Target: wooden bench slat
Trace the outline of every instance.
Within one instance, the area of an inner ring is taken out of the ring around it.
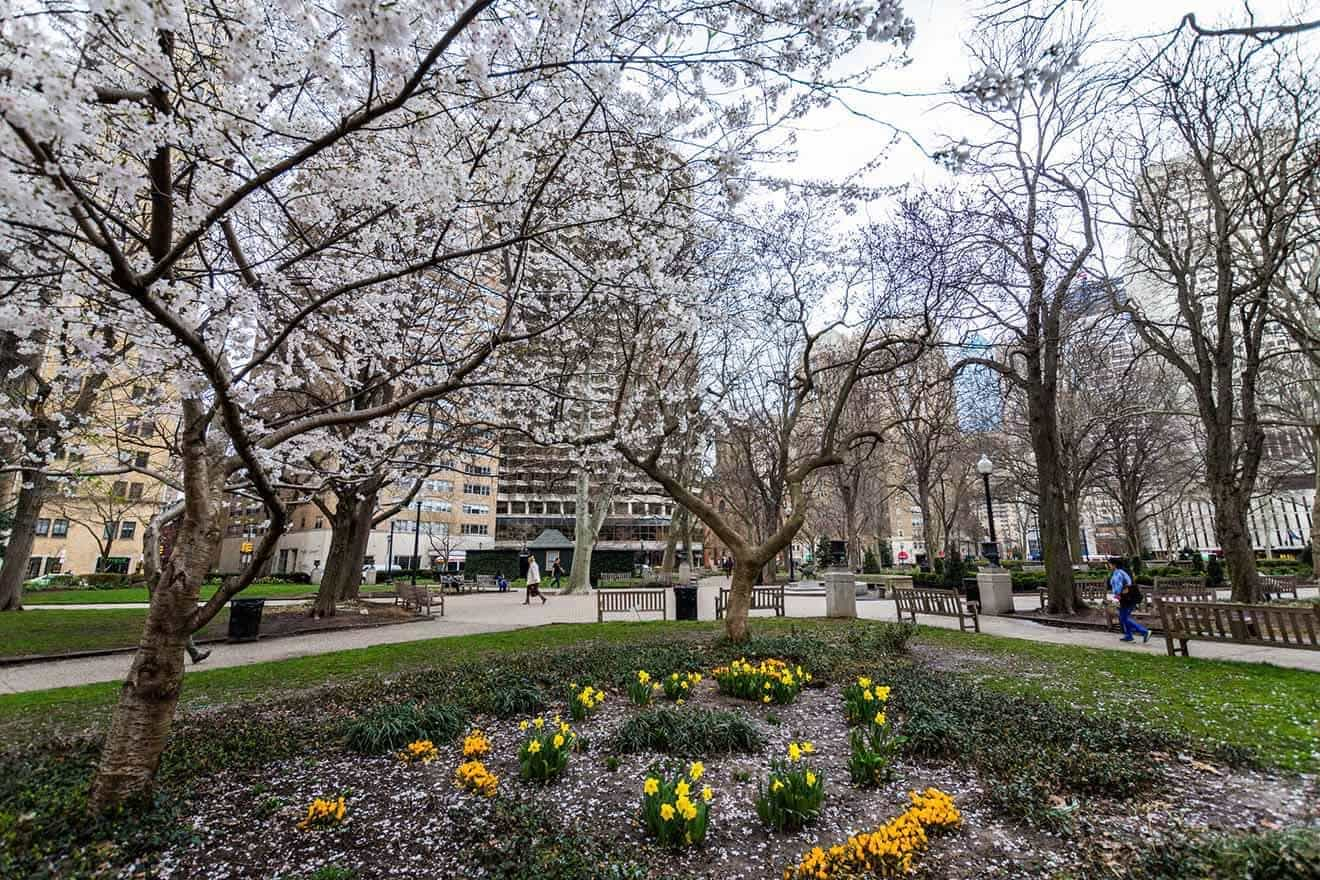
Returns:
[[[660,612],[663,619],[667,619],[667,589],[598,589],[595,591],[598,616],[598,622],[603,622],[604,613]]]
[[[907,588],[895,587],[894,592],[895,603],[900,621],[905,612],[911,616],[912,622],[916,622],[918,614],[954,617],[958,619],[960,630],[966,631],[968,618],[976,632],[979,632],[979,620],[977,612],[972,602],[965,605],[958,591],[932,588]]]
[[[1170,655],[1177,653],[1187,656],[1187,642],[1191,640],[1219,641],[1240,644],[1320,650],[1320,606],[1291,606],[1210,602],[1161,601],[1157,605],[1166,636],[1166,645]],[[1182,646],[1175,650],[1175,640]]]
[[[752,593],[749,611],[762,610],[773,610],[776,616],[785,616],[785,588],[781,585],[774,585],[754,586]],[[722,619],[728,607],[731,588],[721,588],[716,600],[716,619]]]

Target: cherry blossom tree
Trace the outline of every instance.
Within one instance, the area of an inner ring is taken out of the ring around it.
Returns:
[[[118,804],[151,788],[180,691],[184,641],[254,579],[288,523],[282,468],[338,446],[335,427],[380,420],[470,387],[505,346],[546,333],[590,294],[586,282],[564,289],[553,270],[601,285],[618,274],[614,253],[657,266],[677,247],[686,221],[676,192],[735,183],[738,160],[756,156],[758,136],[831,97],[834,61],[864,42],[897,43],[911,36],[897,3],[700,3],[672,0],[507,7],[476,0],[442,12],[420,3],[181,2],[162,6],[131,0],[91,10],[23,0],[25,14],[6,20],[0,94],[0,249],[19,278],[44,278],[67,266],[55,308],[20,283],[6,289],[3,322],[32,338],[92,304],[104,310],[107,330],[139,344],[142,371],[170,385],[179,413],[179,468],[183,493],[169,556],[160,567],[142,639],[114,713],[90,799],[97,808]],[[249,566],[201,604],[197,596],[220,529],[219,503],[227,490],[259,498],[268,519]],[[400,311],[410,289],[466,290],[460,351],[436,362],[417,355],[428,324]],[[364,366],[400,380],[389,399],[357,406],[345,398],[291,409],[281,405],[313,369],[345,389]],[[614,133],[640,131],[663,149],[616,162]]]

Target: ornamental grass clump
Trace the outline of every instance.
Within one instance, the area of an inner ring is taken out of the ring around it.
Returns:
[[[464,738],[462,750],[462,755],[466,759],[482,758],[491,752],[491,746],[488,738],[481,729],[473,729]]]
[[[542,716],[528,721],[520,721],[519,728],[525,733],[525,739],[519,751],[520,774],[524,779],[540,782],[547,782],[559,774],[567,764],[569,755],[578,740],[569,725],[557,717],[549,725]]]
[[[922,792],[910,792],[911,807],[873,831],[854,835],[845,842],[827,848],[815,847],[802,858],[799,863],[785,870],[783,880],[838,880],[861,877],[896,878],[913,873],[917,856],[927,848],[931,836],[954,829],[961,824],[961,816],[950,796],[934,788],[929,788]]]
[[[345,799],[342,795],[335,798],[315,798],[308,807],[305,818],[298,823],[298,828],[304,830],[315,830],[333,827],[341,823],[346,815],[346,806]]]
[[[686,701],[694,693],[696,685],[702,680],[702,675],[696,672],[682,673],[675,672],[662,679],[663,692],[668,699],[678,702]]]
[[[754,666],[742,657],[728,665],[715,668],[712,673],[720,692],[738,698],[769,704],[787,704],[793,702],[804,685],[811,681],[811,676],[800,665],[794,667],[779,659],[764,659]]]
[[[800,829],[818,817],[825,795],[824,780],[819,771],[808,763],[807,757],[815,752],[812,742],[790,742],[786,759],[776,759],[771,762],[771,769],[766,785],[759,789],[755,803],[758,815],[764,823],[777,831]]]
[[[849,725],[868,724],[878,711],[882,711],[891,691],[891,687],[874,684],[869,677],[861,677],[844,688],[843,695],[845,716]]]
[[[409,743],[403,750],[398,753],[398,757],[401,762],[409,764],[429,764],[439,756],[438,750],[430,739],[421,739]]]
[[[570,688],[570,696],[569,703],[570,715],[573,720],[579,722],[583,721],[597,710],[605,698],[605,693],[601,690],[588,685],[580,688],[577,683],[571,683]]]
[[[627,688],[629,697],[634,704],[640,706],[645,706],[650,704],[654,695],[661,687],[659,683],[653,682],[649,673],[644,670],[638,670],[634,679],[630,681]]]
[[[709,807],[713,799],[713,790],[708,786],[703,786],[699,792],[694,788],[704,773],[704,765],[699,761],[693,761],[685,771],[669,778],[654,767],[644,781],[641,810],[643,823],[654,838],[663,845],[677,848],[692,845],[700,846],[704,842],[709,822]]]
[[[498,787],[498,776],[488,771],[482,761],[473,759],[466,761],[458,766],[455,771],[455,782],[456,786],[467,791],[487,797],[495,797]]]

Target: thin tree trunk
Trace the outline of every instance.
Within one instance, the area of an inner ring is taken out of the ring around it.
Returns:
[[[1063,471],[1059,447],[1054,398],[1046,390],[1037,388],[1027,394],[1030,433],[1037,466],[1040,507],[1040,535],[1047,579],[1049,612],[1056,614],[1074,614],[1085,606],[1075,591],[1068,534],[1066,504],[1062,493]]]
[[[1081,499],[1069,499],[1064,502],[1068,529],[1068,536],[1071,558],[1074,563],[1081,563],[1085,561],[1085,546],[1082,538],[1081,521]]]
[[[1313,447],[1313,464],[1314,492],[1311,516],[1311,525],[1310,538],[1313,572],[1313,578],[1320,583],[1320,425],[1316,425],[1311,428]]]
[[[616,464],[602,487],[595,509],[590,509],[590,477],[584,469],[579,472],[577,480],[574,539],[574,551],[568,586],[564,593],[573,593],[590,589],[590,572],[596,539],[608,514],[621,472],[621,465]]]
[[[1260,584],[1257,572],[1255,552],[1247,525],[1246,505],[1239,503],[1238,496],[1229,486],[1217,486],[1212,484],[1211,493],[1215,508],[1215,523],[1218,540],[1229,572],[1232,578],[1232,602],[1258,602],[1261,598]]]
[[[667,535],[665,548],[662,556],[661,569],[667,572],[676,571],[676,552],[683,508],[677,506],[671,520]]]
[[[35,539],[35,523],[44,502],[47,478],[43,472],[25,471],[19,474],[20,488],[16,499],[9,540],[0,569],[0,611],[22,610],[23,586]]]

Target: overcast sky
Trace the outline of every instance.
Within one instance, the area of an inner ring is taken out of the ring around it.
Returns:
[[[908,53],[912,63],[903,68],[883,71],[876,78],[875,86],[887,91],[917,94],[940,92],[950,80],[960,84],[971,74],[970,61],[962,45],[976,11],[985,7],[985,0],[904,0],[905,13],[914,20],[916,35]],[[804,121],[798,144],[798,161],[786,172],[797,178],[836,179],[867,164],[886,146],[890,132],[873,122],[859,118],[838,107],[816,112]],[[1195,12],[1202,26],[1228,17],[1235,25],[1245,22],[1241,0],[1088,0],[1086,5],[1095,14],[1099,36],[1115,39],[1114,52],[1120,52],[1124,41],[1171,30],[1185,12]],[[929,149],[941,146],[945,135],[956,134],[961,118],[955,107],[939,107],[941,97],[890,97],[861,98],[856,103],[866,112],[910,133]],[[885,163],[865,180],[870,184],[937,183],[948,177],[909,142],[892,147]],[[1313,17],[1320,12],[1320,1],[1257,0],[1251,4],[1260,23],[1284,20],[1290,11]]]

